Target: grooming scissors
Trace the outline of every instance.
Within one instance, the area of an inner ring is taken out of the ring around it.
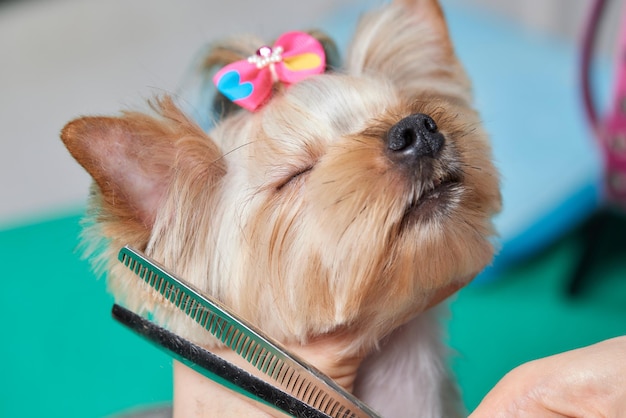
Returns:
[[[296,417],[355,418],[380,418],[375,412],[328,377],[301,359],[290,353],[253,326],[241,319],[227,307],[167,271],[163,266],[136,250],[127,246],[120,250],[118,259],[157,292],[266,376],[268,381],[259,378],[214,354],[118,305],[114,305],[112,313],[114,318],[189,367],[218,383],[243,395]]]

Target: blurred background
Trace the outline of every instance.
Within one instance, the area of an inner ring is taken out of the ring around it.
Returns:
[[[171,361],[110,320],[111,301],[104,282],[94,276],[76,248],[90,180],[64,149],[57,135],[66,122],[82,114],[116,114],[121,109],[145,106],[145,100],[164,91],[193,99],[194,64],[207,42],[226,35],[249,32],[270,38],[286,30],[317,27],[325,29],[344,49],[359,14],[379,1],[321,0],[310,2],[232,0],[225,2],[190,0],[108,0],[0,0],[0,258],[3,274],[0,307],[3,323],[0,411],[1,417],[105,417],[124,411],[168,403],[171,399]],[[596,214],[605,213],[602,192],[603,163],[585,118],[580,97],[579,40],[591,0],[535,0],[515,3],[492,0],[443,0],[456,50],[473,78],[477,105],[493,140],[496,163],[503,174],[504,211],[497,219],[502,249],[492,266],[453,299],[448,326],[453,368],[457,374],[467,408],[471,410],[504,373],[523,362],[626,333],[626,231],[621,213],[611,210],[601,234],[594,234]],[[611,98],[614,53],[623,2],[613,1],[602,23],[594,65],[596,100],[603,112]],[[572,282],[591,241],[596,252],[581,284],[572,291]]]

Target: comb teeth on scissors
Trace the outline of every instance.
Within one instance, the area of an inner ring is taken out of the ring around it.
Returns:
[[[298,418],[330,418],[329,416],[266,382],[197,345],[177,335],[118,305],[114,305],[112,309],[113,318],[179,361],[202,375],[252,399]]]
[[[120,250],[118,259],[141,279],[226,345],[275,382],[279,388],[317,410],[333,418],[379,418],[377,414],[361,401],[348,392],[327,376],[284,350],[254,327],[240,319],[221,303],[202,293],[167,271],[163,266],[136,250],[127,246]]]

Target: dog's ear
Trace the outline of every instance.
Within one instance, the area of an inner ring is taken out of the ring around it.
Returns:
[[[463,99],[469,99],[469,83],[463,70],[454,53],[443,12],[437,0],[395,0],[390,5],[366,15],[360,22],[348,51],[346,62],[346,71],[353,75],[369,74],[386,78],[396,85],[399,91],[412,99],[430,89],[448,90]]]
[[[220,157],[220,151],[201,129],[180,112],[170,99],[166,98],[158,102],[154,109],[160,114],[155,116],[133,112],[124,113],[121,117],[83,117],[67,124],[61,134],[62,140],[71,154],[93,178],[99,191],[97,221],[118,223],[123,222],[126,234],[145,237],[153,226],[158,208],[175,172],[186,169],[183,165],[202,164],[205,168]]]

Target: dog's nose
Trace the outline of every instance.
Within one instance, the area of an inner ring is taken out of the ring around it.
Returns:
[[[391,127],[387,135],[387,148],[390,152],[390,156],[395,160],[401,162],[413,162],[423,156],[434,157],[442,150],[445,141],[444,136],[438,129],[437,124],[430,116],[419,113],[404,118]]]

